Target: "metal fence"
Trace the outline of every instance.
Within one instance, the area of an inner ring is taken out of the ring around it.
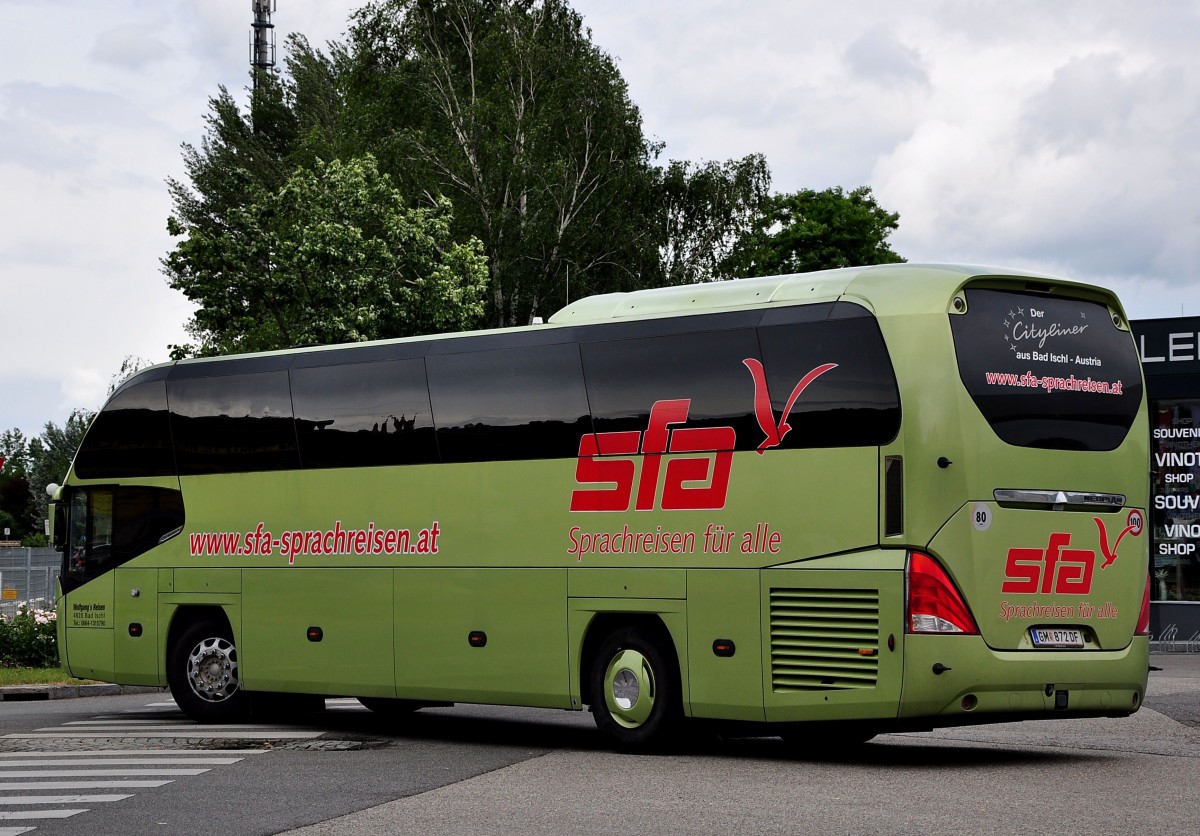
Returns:
[[[61,554],[51,548],[19,548],[6,547],[0,549],[0,615],[7,617],[13,616],[21,604],[28,602],[47,608],[54,606],[55,582],[61,571]]]

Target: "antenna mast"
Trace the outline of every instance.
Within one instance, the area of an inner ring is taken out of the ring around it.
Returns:
[[[250,36],[250,63],[253,68],[268,71],[274,71],[276,50],[274,27],[271,21],[271,15],[276,9],[276,0],[251,0],[254,14]],[[254,89],[258,87],[258,74],[254,73]]]

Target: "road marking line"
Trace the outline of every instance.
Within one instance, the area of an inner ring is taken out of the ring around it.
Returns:
[[[38,781],[16,782],[0,782],[0,790],[26,790],[31,789],[50,790],[83,789],[155,788],[175,782],[172,780],[119,780],[79,781]]]
[[[163,768],[159,769],[101,769],[79,770],[42,770],[24,771],[0,770],[0,778],[26,778],[91,777],[105,777],[171,775],[179,776],[188,775],[199,775],[212,770],[207,768],[201,769],[184,769]]]
[[[6,752],[0,755],[4,758],[70,757],[117,756],[134,756],[138,755],[165,756],[190,755],[194,754],[209,755],[238,755],[263,754],[271,750],[254,748],[220,749],[196,748],[198,749],[135,749],[72,751],[54,751]]]
[[[0,836],[17,836],[34,831],[36,827],[0,827]]]
[[[199,731],[150,734],[136,734],[128,732],[104,733],[82,732],[10,734],[0,739],[84,739],[117,737],[128,738],[163,738],[230,739],[309,739],[321,736],[325,732],[273,731]]]
[[[242,758],[222,758],[212,757],[190,758],[131,758],[107,757],[102,759],[88,760],[54,759],[19,761],[0,760],[0,767],[29,766],[34,767],[89,765],[144,765],[149,766],[172,765],[228,765],[240,762]]]
[[[78,721],[71,721],[61,725],[65,726],[90,726],[123,725],[194,725],[194,722],[183,718],[176,719],[164,718],[159,720],[151,719],[97,719]]]
[[[48,810],[30,811],[16,811],[10,812],[0,811],[0,820],[44,819],[61,818],[67,818],[81,813],[88,812],[89,807],[79,809]]]
[[[97,795],[73,795],[0,797],[0,805],[39,804],[67,804],[90,803],[106,803],[117,802],[132,797],[132,794],[99,794]]]
[[[190,722],[175,724],[164,724],[160,723],[148,726],[137,725],[105,724],[97,726],[79,727],[56,726],[35,728],[34,732],[46,732],[61,731],[65,733],[85,733],[92,735],[100,732],[130,734],[155,733],[151,736],[160,736],[181,730],[200,731],[248,731],[261,732],[270,731],[279,727],[268,724],[262,724],[242,726],[238,725],[203,725]]]

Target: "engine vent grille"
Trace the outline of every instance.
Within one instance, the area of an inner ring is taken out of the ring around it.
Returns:
[[[774,589],[770,589],[770,635],[772,688],[777,692],[874,688],[877,680],[879,657],[879,593],[873,589]]]

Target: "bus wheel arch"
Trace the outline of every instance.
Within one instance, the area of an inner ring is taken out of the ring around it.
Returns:
[[[176,612],[169,631],[166,658],[166,677],[176,704],[188,716],[202,722],[236,722],[248,718],[251,710],[251,697],[241,685],[234,634],[228,618],[221,606],[183,607]]]
[[[657,615],[601,614],[590,624],[581,656],[581,692],[585,703],[590,705],[598,728],[621,749],[642,749],[670,745],[683,720],[681,672],[677,653],[670,632]]]

